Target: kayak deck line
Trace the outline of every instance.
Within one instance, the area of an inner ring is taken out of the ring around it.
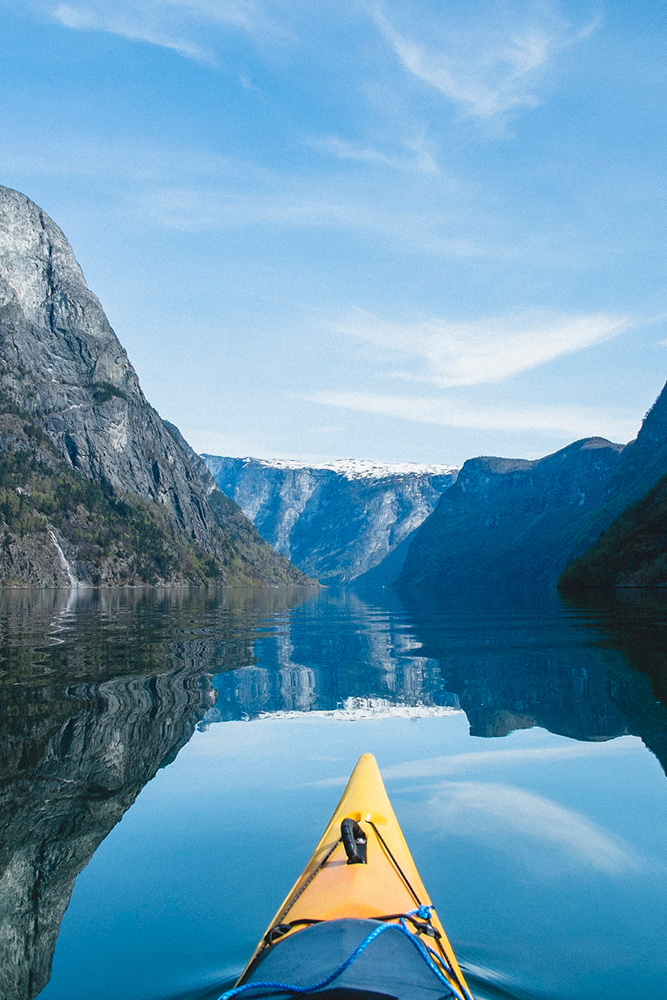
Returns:
[[[389,800],[374,756],[365,753],[358,761],[330,821],[311,858],[273,918],[234,988],[223,995],[224,1000],[243,995],[274,997],[317,992],[322,997],[377,998],[381,1000],[412,1000],[452,996],[458,1000],[473,1000],[439,918],[423,884]],[[334,992],[326,989],[336,981]]]

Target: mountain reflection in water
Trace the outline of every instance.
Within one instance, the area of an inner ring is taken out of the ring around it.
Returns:
[[[583,595],[576,605],[571,598],[566,606],[570,614],[562,615],[560,598],[546,594],[542,601],[515,598],[511,615],[501,598],[488,598],[475,607],[472,597],[453,599],[447,610],[440,604],[421,603],[408,606],[415,636],[421,641],[423,654],[438,660],[444,684],[457,695],[469,721],[471,734],[482,737],[502,737],[515,730],[539,726],[551,732],[579,740],[607,740],[629,734],[639,736],[667,770],[667,593],[620,591]],[[588,642],[580,626],[589,631]]]
[[[51,591],[9,593],[0,607],[0,994],[7,1000],[35,997],[48,982],[56,939],[78,873],[160,767],[170,762],[192,735],[196,725],[215,700],[211,673],[252,661],[253,626],[261,615],[281,613],[290,605],[290,592],[271,591],[258,601],[237,591],[213,597],[182,591],[135,591],[67,594]]]
[[[667,765],[667,600],[660,595],[597,596],[593,604],[564,607],[556,596],[504,604],[496,597],[404,606],[393,595],[275,590],[259,591],[198,591],[20,592],[5,594],[0,605],[0,995],[7,1000],[35,998],[48,982],[58,932],[76,877],[149,780],[175,757],[199,725],[296,712],[326,712],[354,718],[356,713],[436,714],[464,710],[475,736],[500,737],[534,725],[577,740],[607,740],[630,733],[639,737]]]

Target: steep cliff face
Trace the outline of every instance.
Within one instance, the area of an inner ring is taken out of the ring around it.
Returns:
[[[641,499],[628,506],[625,510],[587,551],[567,565],[559,580],[559,586],[563,589],[663,586],[667,585],[667,476],[663,476]]]
[[[667,585],[667,389],[663,389],[654,406],[647,415],[636,440],[627,446],[617,470],[608,483],[603,506],[582,533],[580,552],[584,542],[592,545],[566,568],[559,581],[562,587],[661,586]]]
[[[205,454],[204,458],[222,492],[235,501],[254,522],[264,538],[305,573],[327,583],[347,583],[359,578],[396,551],[434,509],[441,493],[455,481],[457,470],[449,466],[384,466],[352,461],[310,466],[288,461],[228,458]]]
[[[23,194],[0,187],[0,391],[3,497],[6,503],[0,573],[3,583],[71,585],[73,579],[96,583],[218,580],[226,583],[249,578],[298,581],[299,575],[255,536],[251,554],[244,551],[232,528],[222,530],[212,509],[213,483],[204,482],[182,443],[169,433],[142,393],[138,380],[96,297],[90,292],[67,240],[52,220]],[[143,562],[131,559],[134,548],[141,548],[143,538],[153,547]],[[82,479],[95,486],[67,501]],[[103,529],[109,521],[108,537],[94,538],[96,525]]]
[[[577,543],[577,529],[604,502],[608,480],[620,463],[623,447],[598,438],[579,441],[541,460],[531,461],[479,457],[465,463],[454,486],[443,495],[436,510],[421,526],[408,552],[399,585],[405,588],[460,585],[517,584],[555,582]]]
[[[667,384],[645,417],[636,439],[628,444],[613,480],[609,482],[608,498],[623,506],[644,494],[667,470]]]

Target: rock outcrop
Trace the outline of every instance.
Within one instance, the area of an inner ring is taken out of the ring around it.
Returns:
[[[192,462],[192,456],[144,398],[137,376],[96,298],[89,290],[66,237],[49,217],[24,195],[0,186],[0,479],[2,524],[0,528],[0,581],[5,584],[71,585],[75,583],[302,581],[302,576],[277,555],[245,524],[240,537],[234,530],[245,520],[228,512],[221,527],[214,511],[216,488]]]
[[[391,559],[389,577],[394,580],[400,570],[410,536],[433,510],[442,492],[456,480],[457,469],[449,466],[381,465],[365,462],[343,461],[311,466],[291,461],[276,461],[203,455],[204,459],[222,492],[235,501],[254,522],[263,537],[305,573],[327,583],[350,583],[373,569],[376,584],[388,582],[382,575],[383,560]]]

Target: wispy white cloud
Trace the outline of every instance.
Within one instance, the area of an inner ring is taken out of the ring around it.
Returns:
[[[196,38],[198,28],[215,26],[235,29],[251,34],[262,32],[283,33],[254,0],[114,0],[113,4],[98,0],[88,0],[83,3],[50,4],[47,8],[53,20],[70,29],[107,32],[133,41],[139,41],[173,50],[183,56],[196,61],[205,62],[214,60],[214,50],[208,45],[201,45]]]
[[[122,7],[98,9],[88,7],[84,8],[60,4],[53,12],[53,19],[65,27],[75,30],[101,31],[119,36],[130,40],[143,42],[172,50],[187,58],[202,62],[210,61],[214,58],[212,51],[165,29],[155,17],[132,10],[123,11]]]
[[[234,158],[198,149],[153,144],[141,140],[109,142],[76,131],[57,134],[47,146],[30,141],[22,149],[0,148],[0,168],[6,175],[19,171],[25,175],[63,174],[85,178],[108,196],[109,190],[116,190],[114,201],[119,211],[132,218],[134,224],[191,232],[206,232],[250,226],[283,227],[287,229],[327,228],[333,231],[346,230],[372,242],[377,241],[400,252],[443,258],[507,258],[507,248],[475,239],[466,225],[453,225],[444,206],[430,212],[419,205],[401,208],[367,177],[353,187],[346,176],[337,173],[300,175],[274,171],[240,156]],[[515,258],[515,248],[509,249],[510,260]]]
[[[645,746],[639,737],[625,736],[602,743],[594,742],[567,742],[555,746],[513,747],[501,743],[492,749],[411,760],[381,768],[384,781],[437,778],[484,767],[512,767],[539,762],[560,761],[593,757],[612,757],[634,753],[645,754]],[[314,784],[323,787],[345,785],[349,777],[341,776],[320,780]]]
[[[413,380],[429,382],[440,387],[467,386],[499,381],[610,339],[627,330],[631,324],[629,318],[603,314],[573,315],[534,311],[467,322],[453,322],[432,318],[424,318],[408,324],[385,321],[363,310],[357,310],[351,319],[336,323],[336,331],[369,343],[382,350],[387,361],[400,356],[413,357],[419,369],[400,375]]]
[[[264,177],[264,184],[256,183],[252,193],[234,188],[223,189],[205,186],[164,186],[159,189],[150,189],[138,195],[132,206],[133,213],[161,226],[186,231],[208,231],[230,227],[265,225],[294,228],[323,228],[352,231],[410,253],[443,257],[465,258],[503,255],[504,250],[453,232],[446,219],[437,213],[402,210],[365,191],[348,191],[343,178],[300,178],[272,175]]]
[[[473,782],[445,782],[439,788],[438,794],[431,798],[423,810],[434,834],[442,836],[456,834],[488,843],[535,869],[536,865],[534,848],[523,852],[520,847],[526,840],[539,842],[543,851],[549,851],[548,865],[543,853],[539,854],[540,871],[552,872],[554,856],[560,855],[569,860],[610,876],[630,874],[645,868],[647,864],[629,845],[582,814],[545,797],[508,784]]]
[[[419,397],[373,394],[353,391],[322,391],[304,397],[307,401],[354,411],[382,415],[426,424],[500,432],[539,432],[545,436],[557,438],[599,435],[621,442],[631,439],[637,433],[637,414],[629,409],[607,407],[527,406],[523,407],[468,403],[440,397]]]
[[[413,760],[383,768],[383,779],[388,780],[440,777],[479,767],[506,767],[537,762],[559,761],[592,757],[613,757],[645,752],[645,748],[640,738],[627,736],[601,743],[593,742],[569,742],[554,746],[516,747],[501,746],[493,749]]]
[[[438,173],[438,164],[422,137],[412,140],[404,141],[402,145],[404,152],[399,156],[371,146],[355,144],[338,137],[311,138],[308,143],[313,147],[341,159],[383,165],[394,169],[414,171],[421,173]]]
[[[491,12],[486,11],[487,20],[484,25],[472,15],[467,28],[445,34],[440,45],[431,37],[428,43],[415,41],[410,28],[404,31],[398,29],[383,7],[375,10],[375,23],[393,50],[403,68],[420,81],[438,91],[455,105],[463,117],[491,120],[504,118],[513,111],[535,107],[541,103],[540,85],[558,54],[595,31],[600,22],[596,20],[576,30],[559,16],[555,6],[524,7],[522,14],[509,21],[493,24]],[[446,12],[439,19],[446,22]],[[433,19],[428,27],[438,23]]]

